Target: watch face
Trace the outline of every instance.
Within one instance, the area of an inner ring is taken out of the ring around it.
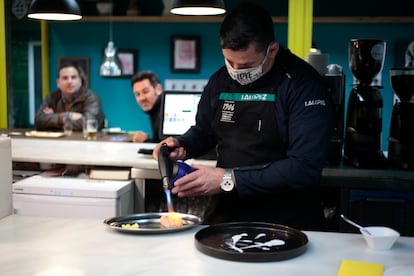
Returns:
[[[234,186],[234,183],[230,180],[224,180],[221,184],[222,191],[223,190],[227,192],[232,190]]]

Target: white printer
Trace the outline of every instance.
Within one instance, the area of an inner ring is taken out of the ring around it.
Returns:
[[[120,181],[87,179],[68,177],[53,177],[49,176],[35,175],[24,179],[13,184],[13,209],[15,214],[22,215],[48,216],[57,217],[86,218],[95,218],[104,219],[110,217],[125,215],[133,213],[133,180]]]

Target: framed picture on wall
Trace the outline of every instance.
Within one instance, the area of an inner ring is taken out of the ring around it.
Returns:
[[[132,77],[135,73],[137,69],[138,65],[138,50],[136,49],[128,49],[118,48],[117,51],[117,55],[122,65],[122,73],[121,77],[124,78],[128,78]]]
[[[85,74],[85,86],[88,86],[89,82],[90,71],[89,70],[89,57],[77,57],[65,56],[61,56],[59,57],[58,58],[58,68],[64,64],[69,63],[71,63],[77,65],[82,68]]]
[[[200,37],[196,36],[187,36],[173,35],[171,38],[171,71],[179,73],[179,72],[186,73],[198,73],[200,69]]]

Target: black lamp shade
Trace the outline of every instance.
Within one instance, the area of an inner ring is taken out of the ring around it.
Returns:
[[[174,0],[171,10],[171,13],[175,14],[184,15],[216,15],[225,13],[225,6],[223,0]]]
[[[29,18],[51,20],[78,20],[82,18],[80,8],[76,0],[33,0],[31,4],[30,9],[28,16]]]

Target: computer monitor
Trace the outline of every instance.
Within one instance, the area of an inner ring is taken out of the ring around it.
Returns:
[[[198,104],[201,97],[202,91],[163,91],[162,98],[162,107],[161,105],[162,115],[161,129],[160,131],[161,137],[176,136],[184,134],[191,126],[195,125],[195,119],[197,111]]]

